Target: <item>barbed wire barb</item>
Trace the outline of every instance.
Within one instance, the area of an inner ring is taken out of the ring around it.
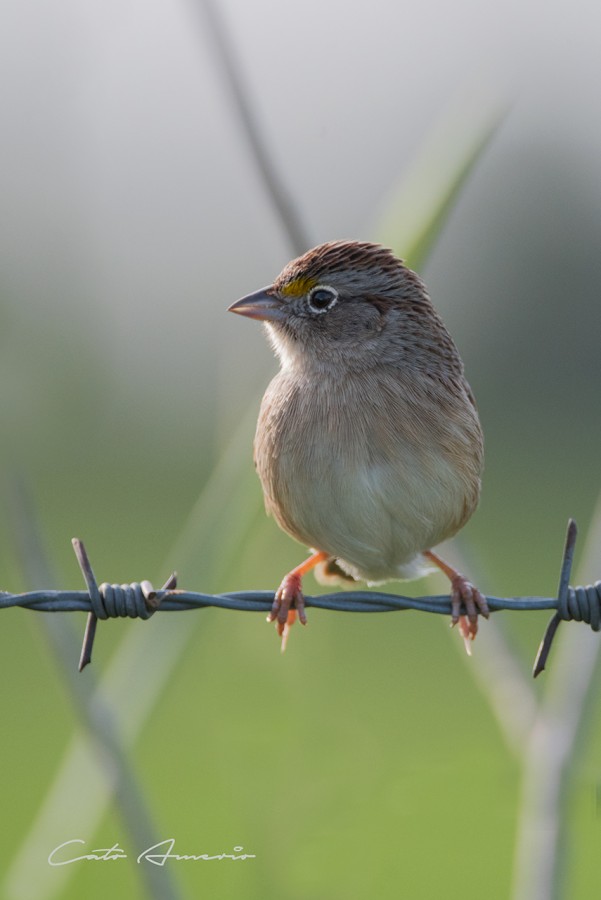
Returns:
[[[246,591],[218,594],[207,594],[177,589],[177,578],[174,572],[159,590],[155,590],[149,581],[118,585],[105,583],[98,585],[83,542],[75,537],[72,542],[88,591],[65,591],[41,590],[20,594],[0,592],[0,609],[18,606],[36,611],[53,612],[86,611],[88,616],[79,664],[80,672],[90,663],[98,619],[125,617],[148,619],[156,612],[184,611],[209,607],[250,612],[270,612],[274,597],[273,591]],[[560,621],[581,621],[589,624],[593,631],[601,631],[601,580],[586,587],[570,587],[569,582],[577,534],[576,522],[569,520],[560,573],[557,597],[530,596],[506,598],[487,596],[486,601],[491,612],[506,610],[514,611],[553,610],[554,614],[548,625],[534,662],[533,676],[537,677],[544,669]],[[341,591],[336,593],[305,597],[305,606],[340,612],[387,612],[409,610],[451,615],[451,597],[447,595],[412,597],[369,591]]]
[[[91,603],[94,607],[94,600],[100,603],[98,588],[95,577],[84,546],[82,541],[77,538],[72,538],[72,545],[78,562],[87,585]],[[89,611],[87,618],[86,625],[80,658],[78,668],[79,672],[83,671],[86,665],[91,663],[92,652],[98,618],[94,611]]]
[[[72,545],[86,583],[92,609],[88,614],[78,669],[80,673],[91,661],[98,617],[104,619],[120,615],[126,615],[133,617],[149,618],[159,607],[162,595],[166,592],[176,588],[177,577],[175,572],[171,574],[159,592],[155,591],[151,583],[146,580],[138,584],[122,585],[110,585],[105,583],[98,585],[83,542],[77,538],[72,538]],[[141,599],[145,604],[145,612],[140,611],[139,604]],[[111,607],[107,606],[110,597]],[[121,607],[127,612],[120,612]],[[120,606],[117,601],[123,600]],[[133,599],[133,605],[129,603]]]
[[[574,519],[569,519],[558,589],[558,605],[564,607],[567,603],[570,577],[577,535],[577,527]],[[553,616],[549,622],[536,656],[533,668],[533,677],[535,678],[544,670],[554,637],[562,618],[558,610]]]

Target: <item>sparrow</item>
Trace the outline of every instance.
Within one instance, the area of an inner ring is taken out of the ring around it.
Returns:
[[[422,280],[386,247],[363,241],[335,241],[322,244],[288,263],[272,284],[231,304],[229,311],[262,322],[281,366],[262,399],[254,443],[254,461],[263,489],[266,509],[285,532],[312,549],[312,555],[283,578],[267,620],[275,623],[284,648],[295,617],[307,624],[301,578],[312,569],[320,580],[364,581],[369,584],[419,577],[435,566],[451,579],[451,625],[458,623],[467,648],[478,631],[478,614],[488,617],[486,598],[470,582],[431,549],[457,533],[472,515],[479,500],[483,459],[483,436],[475,403],[458,350],[430,299]]]

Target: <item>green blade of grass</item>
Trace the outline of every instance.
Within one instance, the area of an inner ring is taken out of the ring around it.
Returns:
[[[106,812],[118,783],[106,770],[98,767],[95,753],[86,734],[82,733],[72,739],[45,797],[40,803],[37,816],[4,877],[2,895],[9,900],[21,900],[31,897],[41,900],[62,896],[71,877],[76,874],[76,866],[65,866],[54,870],[51,880],[38,864],[57,843],[56,823],[60,821],[62,833],[91,836]],[[203,590],[213,591],[233,562],[247,531],[251,528],[259,507],[260,493],[256,487],[249,456],[255,411],[241,424],[205,486],[171,556],[173,562],[192,569],[202,563],[198,577]],[[150,628],[143,623],[127,632],[88,702],[110,709],[114,732],[119,735],[121,744],[126,749],[132,747],[153,710],[183,652],[201,625],[201,617],[185,614],[171,618],[168,628],[162,629],[157,617]],[[86,675],[76,674],[77,653],[62,663],[72,667],[76,678],[85,679]]]
[[[504,110],[491,108],[490,104],[479,106],[475,109],[468,109],[468,103],[448,111],[430,134],[413,165],[404,174],[399,184],[394,188],[383,212],[376,230],[378,240],[391,247],[415,270],[423,266],[455,205],[459,194],[478,163],[503,119]]]

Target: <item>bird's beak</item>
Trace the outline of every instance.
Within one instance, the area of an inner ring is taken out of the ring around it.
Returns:
[[[286,317],[285,306],[283,302],[272,291],[272,287],[267,287],[242,298],[228,307],[229,311],[254,319],[270,322],[281,321]]]

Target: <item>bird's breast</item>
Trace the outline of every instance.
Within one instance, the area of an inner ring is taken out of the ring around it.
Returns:
[[[477,504],[481,461],[481,435],[476,414],[466,397],[447,396],[445,390],[426,397],[410,381],[377,373],[356,380],[347,377],[332,385],[332,380],[304,379],[281,372],[272,382],[263,399],[255,442],[255,459],[267,506],[282,528],[302,542],[344,561],[353,573],[367,580],[383,580],[394,576],[421,551],[435,545],[458,530]]]

